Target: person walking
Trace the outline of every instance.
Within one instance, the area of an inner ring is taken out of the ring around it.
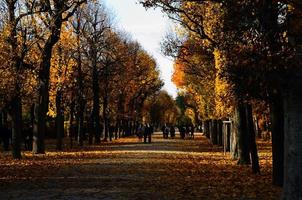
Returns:
[[[143,132],[144,139],[144,143],[147,143],[148,131],[148,129],[147,124],[145,124]]]
[[[171,138],[173,138],[174,140],[175,136],[175,129],[173,125],[172,124],[170,128],[170,132]]]
[[[149,124],[148,125],[148,133],[147,131],[148,137],[148,143],[151,143],[152,136],[153,130],[153,126]]]
[[[137,134],[139,142],[142,142],[142,140],[144,132],[142,124],[139,124],[137,132]]]

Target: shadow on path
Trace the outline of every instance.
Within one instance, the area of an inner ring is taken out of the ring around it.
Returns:
[[[249,168],[238,167],[228,156],[224,155],[220,148],[213,146],[200,134],[196,134],[195,139],[163,139],[161,133],[155,133],[151,144],[139,143],[137,138],[122,138],[111,143],[103,143],[99,146],[86,147],[81,150],[60,152],[49,152],[43,156],[35,156],[27,153],[22,161],[15,161],[6,157],[0,157],[0,200],[10,199],[14,200],[18,199],[27,200],[36,199],[43,200],[54,199],[59,200],[67,199],[75,200],[86,199],[90,200],[99,199],[132,199],[225,199],[274,199],[278,193],[275,188],[271,188],[270,182],[265,181],[272,172],[268,171],[264,178],[260,177],[255,179],[249,175]],[[244,184],[250,185],[246,188]]]

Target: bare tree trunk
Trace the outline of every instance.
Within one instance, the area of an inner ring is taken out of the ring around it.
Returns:
[[[218,120],[217,123],[217,144],[220,146],[224,145],[223,144],[223,140],[222,127],[223,125],[222,120]]]
[[[206,120],[204,123],[204,133],[209,140],[210,138],[210,120]]]
[[[252,107],[250,104],[246,103],[245,105],[246,113],[247,135],[248,134],[250,140],[249,144],[250,154],[251,154],[252,168],[253,173],[257,173],[260,174],[260,170],[258,154],[257,149],[256,140],[256,136],[254,127],[252,111]]]
[[[41,153],[45,153],[45,146],[44,141],[46,130],[46,118],[48,110],[49,98],[49,84],[51,60],[52,54],[52,50],[54,46],[58,41],[60,37],[61,28],[63,19],[62,18],[62,13],[59,11],[64,8],[58,7],[55,13],[53,17],[54,21],[52,22],[51,31],[50,35],[45,44],[43,48],[39,74],[39,92],[37,101],[35,105],[35,116],[33,132],[34,137],[33,140],[33,153],[39,154]],[[59,4],[56,6],[64,6]]]
[[[93,144],[93,139],[95,135],[94,125],[93,114],[93,112],[88,119],[87,117],[88,129],[88,135],[89,133],[88,138],[88,144],[91,145]]]
[[[96,62],[94,62],[93,65],[93,116],[93,120],[95,135],[95,144],[100,144],[101,140],[100,139],[101,135],[100,120],[100,99],[99,101],[100,96],[99,91],[100,91],[99,82],[99,74],[97,69]]]
[[[12,119],[12,148],[13,146],[12,153],[14,159],[21,159],[21,149],[20,145],[21,141],[22,119],[22,110],[21,89],[19,79],[22,72],[23,65],[24,59],[24,55],[19,56],[16,50],[18,46],[17,35],[17,28],[18,22],[15,15],[16,13],[16,5],[17,1],[6,1],[6,5],[8,9],[9,25],[9,36],[8,40],[10,47],[11,61],[11,70],[15,70],[16,74],[15,81],[15,93],[10,104],[11,108],[9,113]]]
[[[12,154],[14,159],[21,159],[21,138],[22,120],[22,108],[21,99],[20,95],[16,95],[14,99],[12,100],[11,105],[11,115],[10,113],[12,120]]]
[[[235,109],[235,116],[234,125],[234,129],[236,129],[234,133],[236,133],[236,140],[238,149],[238,155],[239,157],[238,164],[246,165],[244,164],[250,164],[249,146],[250,140],[249,135],[247,130],[246,111],[245,107],[245,103],[241,102],[238,102]]]
[[[74,127],[74,112],[75,104],[73,101],[70,106],[70,112],[69,127],[69,134],[70,144],[70,148],[73,148],[73,140],[75,132]]]
[[[233,122],[232,130],[231,131],[230,144],[230,148],[231,158],[235,160],[239,158],[238,143],[238,138],[239,116],[239,112],[237,107],[235,107]]]
[[[270,114],[272,125],[272,143],[273,165],[273,184],[278,186],[282,186],[283,184],[284,170],[284,122],[283,101],[282,97],[279,95],[274,95],[273,100],[270,105]]]
[[[49,97],[48,90],[48,86],[47,87],[44,85],[48,85],[48,82],[44,84],[42,80],[40,83],[39,92],[39,99],[40,99],[35,105],[35,118],[33,128],[33,153],[38,154],[44,154],[45,152],[45,146],[44,141],[46,130],[46,116],[48,108]]]
[[[103,105],[103,110],[104,126],[105,136],[104,141],[108,141],[109,132],[109,128],[108,109],[108,90],[109,74],[109,70],[107,65],[105,65],[104,74],[105,83],[104,88]]]
[[[78,15],[77,18],[78,16],[77,23],[78,21],[78,26],[76,27],[77,31],[77,70],[78,74],[77,79],[77,89],[78,87],[77,96],[77,103],[76,107],[77,119],[77,141],[79,146],[83,146],[84,134],[84,111],[85,105],[83,94],[84,96],[84,91],[83,76],[82,65],[81,46],[80,37],[79,32],[80,34],[80,26],[81,20]]]
[[[211,141],[213,145],[217,145],[218,144],[217,141],[217,120],[215,119],[213,120],[212,120],[211,135]]]
[[[302,135],[302,81],[301,83],[302,77],[293,77],[291,80],[291,84],[283,91],[287,91],[284,95],[284,127],[285,135],[284,139],[285,143],[284,147],[285,152],[284,156],[285,160],[284,165],[284,177],[283,196],[283,200],[298,200],[302,199]]]

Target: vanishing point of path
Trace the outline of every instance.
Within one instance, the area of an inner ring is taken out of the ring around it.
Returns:
[[[16,199],[29,200],[33,199],[50,200],[66,199],[75,200],[85,199],[90,200],[104,199],[108,200],[115,199],[231,199],[245,200],[258,199],[277,199],[281,189],[272,186],[270,177],[271,169],[270,145],[262,142],[260,146],[260,158],[262,169],[262,175],[252,175],[249,167],[237,166],[235,161],[231,160],[229,155],[224,155],[221,148],[209,144],[206,138],[200,134],[196,134],[195,139],[163,139],[161,133],[154,133],[152,144],[144,144],[134,137],[130,138],[122,138],[111,143],[104,143],[100,146],[87,147],[83,149],[69,150],[59,153],[51,151],[44,155],[34,156],[27,152],[21,161],[14,161],[7,155],[0,155],[0,200]]]

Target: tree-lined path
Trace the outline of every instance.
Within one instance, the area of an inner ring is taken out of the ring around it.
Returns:
[[[277,199],[281,190],[271,185],[271,162],[270,143],[259,141],[260,162],[263,167],[261,175],[252,175],[249,167],[236,165],[236,161],[231,160],[229,155],[225,155],[220,147],[211,145],[206,138],[199,133],[195,134],[195,139],[179,139],[179,133],[175,139],[163,139],[161,134],[157,132],[153,136],[152,144],[144,144],[135,137],[122,138],[111,143],[103,143],[99,146],[91,146],[79,149],[68,149],[62,152],[50,151],[43,155],[33,155],[29,152],[25,152],[21,161],[15,161],[9,155],[1,154],[0,161],[0,199],[131,199],[267,199]]]

